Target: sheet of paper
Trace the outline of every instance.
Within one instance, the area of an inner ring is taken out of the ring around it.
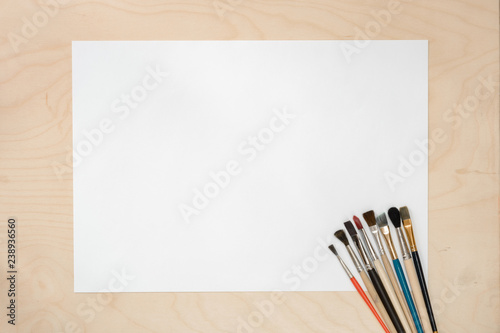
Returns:
[[[73,127],[75,292],[120,292],[334,291],[354,290],[337,261],[326,247],[333,242],[354,273],[355,269],[343,246],[332,235],[345,221],[370,209],[380,213],[392,206],[408,205],[413,220],[420,254],[427,266],[427,41],[196,41],[94,42],[73,42]]]

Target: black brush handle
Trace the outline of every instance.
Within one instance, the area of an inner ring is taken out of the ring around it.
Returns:
[[[426,283],[420,259],[417,251],[412,252],[413,260],[420,286],[424,299],[429,318],[431,326],[434,332],[437,332],[437,327],[434,316]]]
[[[402,324],[392,303],[382,282],[376,270],[372,269],[367,270],[367,271],[371,279],[375,289],[387,312],[392,322],[398,333],[406,333]]]

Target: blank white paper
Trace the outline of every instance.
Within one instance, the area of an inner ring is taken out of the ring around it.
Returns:
[[[170,41],[92,42],[73,42],[74,283],[75,292],[169,292],[286,291],[346,291],[354,289],[338,262],[326,247],[332,242],[355,275],[355,269],[344,247],[333,235],[349,219],[371,209],[380,214],[392,206],[408,205],[414,226],[418,249],[427,270],[427,123],[427,41],[372,41],[368,43],[337,41]]]

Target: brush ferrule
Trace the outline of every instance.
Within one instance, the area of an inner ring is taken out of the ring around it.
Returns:
[[[380,234],[381,233],[379,227],[376,225],[372,226],[371,225],[370,229],[372,233],[375,240],[376,245],[380,253],[380,255],[384,255],[385,253],[385,248],[384,248]]]
[[[353,276],[349,269],[345,263],[340,256],[337,255],[337,259],[338,259],[341,265],[345,271],[346,273],[349,277],[350,278],[354,277]]]
[[[397,233],[398,235],[399,243],[401,248],[402,254],[403,259],[406,260],[411,258],[411,254],[410,254],[408,246],[402,230],[401,228],[396,228]]]
[[[406,233],[410,246],[412,252],[413,252],[417,251],[417,247],[416,244],[413,230],[412,225],[411,219],[405,219],[407,220],[403,220],[403,223]]]
[[[374,260],[378,259],[376,252],[375,252],[366,232],[364,229],[361,229],[361,236],[366,245],[368,249],[368,253],[370,254],[372,260]]]
[[[366,270],[372,269],[371,263],[370,259],[363,246],[361,242],[361,241],[357,235],[353,236],[355,237],[351,236],[359,252],[363,262],[364,266]]]
[[[383,235],[387,245],[389,249],[389,251],[393,260],[397,259],[398,256],[390,233],[390,228],[387,226],[383,226],[385,227],[381,227],[381,231]]]
[[[363,267],[360,262],[356,255],[355,254],[351,246],[349,245],[347,245],[346,248],[358,272],[359,272],[363,271]]]

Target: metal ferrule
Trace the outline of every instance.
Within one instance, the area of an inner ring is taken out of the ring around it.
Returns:
[[[385,249],[382,242],[382,237],[381,239],[380,233],[381,233],[378,226],[376,225],[374,225],[370,227],[370,229],[375,240],[376,245],[378,248],[379,252],[381,256],[385,254]]]
[[[403,220],[403,223],[406,233],[410,246],[412,252],[418,251],[417,250],[417,249],[413,231],[411,219],[406,219],[408,220]]]
[[[371,242],[370,242],[365,230],[363,229],[361,229],[361,235],[368,249],[369,254],[370,254],[373,261],[377,259],[378,259],[378,257],[372,246]]]
[[[366,270],[368,270],[372,269],[372,267],[370,259],[363,246],[361,241],[357,235],[356,235],[353,237],[351,236],[360,254],[364,265]]]
[[[345,271],[346,273],[349,277],[350,278],[354,277],[353,276],[349,269],[345,263],[340,256],[337,255],[337,257],[341,265]]]
[[[390,233],[390,228],[387,226],[383,226],[385,227],[381,227],[381,231],[384,237],[390,253],[393,260],[396,259],[397,259],[398,256]]]
[[[402,254],[403,259],[406,260],[411,258],[411,255],[405,238],[401,228],[396,228],[397,233],[398,235],[399,243],[401,248]]]
[[[356,255],[355,254],[351,246],[349,245],[347,245],[346,248],[347,249],[350,256],[358,272],[359,272],[363,271],[363,267],[360,262]]]

